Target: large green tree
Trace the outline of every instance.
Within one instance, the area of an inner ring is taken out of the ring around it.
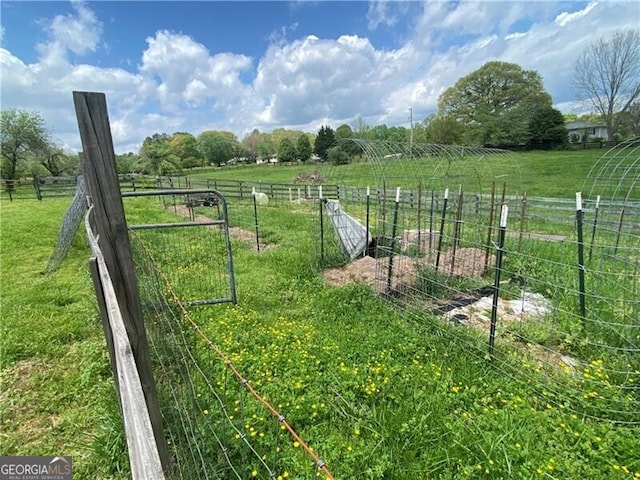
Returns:
[[[79,173],[79,156],[65,152],[63,148],[53,145],[49,145],[43,150],[38,153],[38,162],[51,176],[71,175],[75,175]]]
[[[295,144],[299,135],[303,133],[303,132],[295,130],[290,130],[283,128],[276,128],[269,134],[274,145],[279,146],[282,140],[286,138],[290,140],[292,144],[296,145]]]
[[[277,145],[274,145],[273,141],[270,135],[266,134],[262,134],[261,140],[258,146],[258,151],[261,158],[265,161],[269,159],[277,154]]]
[[[568,142],[568,135],[563,114],[559,111],[551,107],[540,107],[535,111],[530,120],[529,125],[530,136],[529,147],[536,149],[550,149],[564,147]]]
[[[288,137],[283,137],[278,146],[278,151],[277,153],[278,161],[284,163],[288,162],[292,162],[296,160],[296,150],[294,145]]]
[[[198,151],[196,138],[192,134],[185,132],[176,132],[171,137],[169,141],[169,146],[173,154],[177,157],[179,164],[182,168],[191,168],[202,165],[203,160]]]
[[[236,136],[233,133],[225,131],[215,131],[211,130],[202,132],[197,139],[199,152],[204,158],[207,165],[219,165],[228,161],[236,155],[240,146]]]
[[[420,124],[415,136],[417,141],[423,141],[428,143],[441,144],[459,144],[463,143],[464,135],[464,127],[462,123],[457,121],[450,115],[435,114],[428,117]]]
[[[386,124],[379,124],[381,125],[376,125],[372,127],[368,134],[369,138],[375,140],[383,140],[381,141],[387,140],[388,134],[388,128]]]
[[[0,134],[1,140],[0,149],[2,161],[2,178],[13,180],[17,179],[18,167],[32,157],[38,157],[48,150],[51,143],[49,139],[49,133],[44,120],[38,112],[30,112],[14,109],[2,111],[0,115]]]
[[[600,114],[606,123],[609,140],[613,140],[624,118],[623,115],[636,100],[640,98],[640,30],[635,29],[616,32],[611,39],[601,38],[587,47],[576,61],[574,83],[577,99],[590,101],[595,110]]]
[[[408,142],[410,139],[410,131],[406,127],[402,126],[393,126],[387,129],[387,135],[385,140],[397,142]]]
[[[128,152],[124,154],[116,154],[116,158],[117,172],[120,174],[125,174],[132,173],[136,172],[139,166],[140,166],[139,155],[135,154],[132,152]]]
[[[335,138],[333,129],[329,126],[322,125],[315,140],[314,148],[314,152],[325,161],[328,157],[327,150],[332,147],[335,143]]]
[[[179,171],[179,159],[173,152],[170,145],[171,137],[165,133],[156,133],[145,139],[139,153],[139,169],[144,173],[155,175],[167,175]]]
[[[349,155],[342,146],[332,146],[327,151],[327,158],[329,162],[333,165],[343,165],[349,163]]]
[[[439,114],[454,119],[462,125],[465,130],[465,143],[492,146],[507,146],[524,144],[530,140],[529,122],[536,109],[542,107],[552,107],[552,97],[544,90],[541,77],[537,72],[523,69],[518,64],[493,61],[487,63],[479,69],[466,76],[459,79],[454,86],[446,90],[439,99]]]
[[[342,150],[347,154],[349,158],[354,157],[361,154],[361,150],[358,144],[352,141],[347,141],[348,139],[352,139],[356,137],[356,134],[349,125],[345,124],[341,124],[335,131],[334,137],[336,141],[343,140],[339,144]]]
[[[296,156],[300,161],[305,162],[309,160],[311,156],[312,152],[312,147],[309,138],[306,134],[300,134],[296,142]]]
[[[335,130],[334,135],[335,139],[338,140],[346,139],[354,137],[354,133],[352,129],[349,125],[345,124],[342,124]]]

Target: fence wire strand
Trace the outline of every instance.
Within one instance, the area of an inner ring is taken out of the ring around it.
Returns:
[[[269,478],[277,478],[276,468],[269,466],[264,453],[259,453],[259,447],[253,445],[245,428],[243,391],[247,393],[271,414],[277,422],[277,439],[280,428],[284,428],[293,439],[313,462],[314,469],[322,472],[328,480],[335,478],[326,465],[300,436],[281,413],[253,388],[226,354],[220,350],[193,319],[161,266],[157,264],[150,247],[137,235],[132,236],[136,251],[137,263],[143,278],[148,278],[151,272],[151,282],[142,281],[148,285],[143,288],[148,303],[150,292],[158,297],[150,303],[155,305],[153,311],[157,320],[160,316],[170,331],[150,332],[150,341],[159,359],[172,358],[179,361],[184,368],[181,378],[174,382],[170,380],[160,382],[170,389],[171,409],[178,409],[182,433],[189,436],[183,440],[196,464],[196,472],[206,472],[211,467],[204,460],[206,456],[199,448],[197,435],[192,431],[202,424],[202,420],[192,419],[179,405],[181,396],[174,385],[186,382],[190,393],[189,398],[197,399],[201,394],[197,382],[216,400],[223,421],[232,432],[231,438],[223,438],[209,422],[205,423],[207,429],[214,438],[231,473],[238,478],[243,478],[242,470],[231,457],[229,443],[234,438],[245,446],[242,455],[249,453],[254,463],[260,466]],[[228,393],[225,376],[223,393],[219,392],[212,380],[210,372],[202,368],[203,359],[199,357],[197,345],[208,348],[219,359],[225,370],[232,373],[240,390],[241,428],[236,424],[224,398]],[[159,360],[165,378],[170,378],[169,372],[176,367],[173,363],[167,364],[167,360]],[[202,473],[188,474],[189,467],[181,469],[180,478],[202,478]],[[184,333],[183,320],[197,335],[202,343]],[[210,412],[196,402],[201,418],[210,418]],[[177,341],[168,357],[164,345],[168,342]],[[278,463],[277,454],[280,446],[271,448],[274,466]],[[168,428],[172,431],[171,437],[173,442],[179,442],[175,429]],[[171,305],[160,291],[161,287],[171,299]],[[258,476],[253,471],[248,473],[252,476]],[[157,321],[151,323],[157,327]],[[164,318],[170,312],[169,318]]]

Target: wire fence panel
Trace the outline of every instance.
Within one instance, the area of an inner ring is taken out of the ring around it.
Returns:
[[[582,203],[578,214],[572,191],[563,199],[529,197],[499,180],[486,182],[473,173],[474,151],[455,157],[455,151],[436,152],[432,171],[414,173],[415,189],[398,188],[407,184],[407,177],[398,177],[399,167],[390,163],[399,161],[409,176],[412,162],[422,165],[432,152],[427,148],[392,145],[373,141],[362,147],[376,175],[376,188],[370,188],[370,209],[358,190],[341,187],[342,208],[362,223],[369,222],[373,241],[365,257],[351,261],[335,239],[341,235],[325,225],[319,239],[322,263],[326,269],[344,263],[329,276],[366,282],[391,302],[469,347],[469,353],[483,359],[487,352],[477,340],[488,342],[493,365],[510,377],[534,384],[552,402],[582,415],[624,423],[640,423],[640,344],[640,298],[638,290],[638,252],[640,248],[640,198],[637,187],[638,146],[621,146],[621,151],[606,153],[590,196]],[[503,247],[497,245],[500,205],[508,205],[510,214]],[[613,196],[605,201],[593,197],[599,187]],[[481,155],[484,160],[501,158],[502,153],[486,151]]]
[[[152,246],[155,255],[183,302],[187,304],[235,303],[236,297],[226,200],[219,192],[212,190],[176,190],[148,191],[124,192],[129,220],[129,229],[145,243]],[[211,216],[205,216],[195,211],[206,209]],[[136,222],[139,218],[144,218],[144,223]]]
[[[234,364],[232,359],[224,354],[193,319],[180,299],[178,291],[174,289],[169,274],[164,274],[165,268],[155,256],[155,245],[135,235],[133,243],[144,314],[158,378],[157,384],[166,430],[170,438],[173,474],[177,478],[207,479],[212,478],[287,478],[291,472],[297,478],[316,478],[321,471],[323,478],[333,479],[332,475],[324,463],[300,437],[282,414],[253,388],[249,379],[244,378]]]

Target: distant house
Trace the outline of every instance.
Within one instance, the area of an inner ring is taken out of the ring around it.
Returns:
[[[277,155],[273,155],[269,157],[259,157],[256,162],[258,164],[274,164],[278,163]]]
[[[568,137],[572,143],[585,142],[591,141],[594,139],[603,139],[607,141],[608,137],[606,125],[598,124],[593,124],[586,122],[572,122],[564,124],[568,133]]]

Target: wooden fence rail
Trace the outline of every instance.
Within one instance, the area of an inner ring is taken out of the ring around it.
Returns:
[[[112,281],[96,236],[91,228],[90,219],[94,207],[90,206],[85,218],[85,227],[93,258],[92,275],[110,350],[111,364],[114,371],[124,424],[132,474],[132,479],[164,480],[163,470],[140,378]]]
[[[268,183],[259,181],[222,179],[184,176],[162,177],[134,174],[122,174],[117,176],[121,191],[134,191],[154,189],[183,189],[204,188],[217,190],[230,200],[251,200],[252,190],[267,194],[273,203],[282,203],[301,200],[318,199],[318,185],[286,183]],[[526,197],[526,210],[522,213],[530,220],[543,219],[547,221],[558,221],[567,222],[574,214],[575,201],[573,196],[576,192],[570,192],[566,198],[535,197]],[[362,203],[366,201],[366,187],[358,186],[323,184],[322,188],[323,196],[343,202]],[[400,207],[403,211],[416,209],[419,203],[422,208],[431,208],[431,190],[418,188],[413,190],[401,190]],[[64,195],[73,195],[74,189],[62,181],[56,182],[51,178],[38,176],[40,193],[35,192],[35,196],[40,199]],[[470,192],[465,195],[465,211],[472,211],[477,214],[488,212],[490,200],[488,194],[481,195]],[[629,211],[640,212],[640,203],[636,200],[619,201],[603,200],[601,205],[612,211],[619,211],[624,207]],[[384,191],[379,188],[371,188],[371,201],[380,205],[384,211],[388,206],[384,199],[392,199],[395,195],[395,187],[390,187]],[[22,181],[12,191],[12,199],[33,198],[35,183]],[[433,207],[437,210],[441,204],[443,191],[433,191]],[[520,209],[521,196],[508,196],[504,198],[515,208]],[[594,199],[585,199],[585,209],[590,209],[595,201]],[[3,189],[3,196],[10,194]]]

